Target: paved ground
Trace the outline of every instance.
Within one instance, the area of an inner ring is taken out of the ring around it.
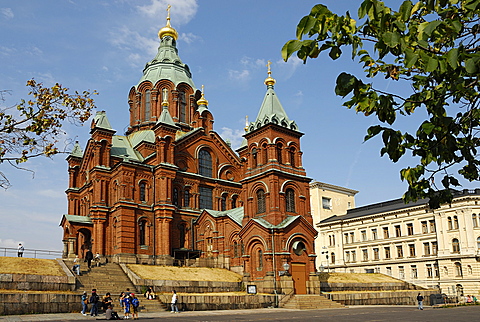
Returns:
[[[403,321],[413,322],[418,321],[426,322],[430,321],[435,322],[469,322],[480,321],[480,306],[455,307],[451,308],[426,308],[422,311],[410,306],[353,306],[348,308],[336,309],[307,310],[273,309],[238,310],[183,312],[178,314],[172,314],[168,312],[148,313],[140,314],[140,320],[151,321],[194,321],[199,322],[212,321],[311,321],[334,322],[353,321],[357,322],[370,321],[380,322]],[[0,316],[0,321],[89,321],[101,320],[102,316],[95,318],[89,316],[85,317],[78,313],[70,313],[66,314],[53,314],[10,316]]]

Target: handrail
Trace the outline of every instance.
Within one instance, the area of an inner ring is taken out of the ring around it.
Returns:
[[[64,252],[60,251],[47,250],[31,249],[25,249],[23,253],[23,257],[38,258],[50,259],[61,258]],[[18,255],[18,250],[17,248],[5,247],[0,247],[0,256],[7,257],[17,257]]]
[[[280,295],[284,295],[278,300],[278,307],[282,307],[282,305],[283,305],[287,302],[295,295],[293,287],[289,292],[284,294],[280,294]]]

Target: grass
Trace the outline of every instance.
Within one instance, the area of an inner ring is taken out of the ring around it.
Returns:
[[[199,268],[185,267],[163,266],[141,265],[131,264],[127,266],[142,279],[159,280],[171,280],[194,281],[207,281],[230,282],[240,282],[243,278],[238,274],[225,269],[213,268]]]
[[[399,283],[402,282],[398,280],[383,274],[365,273],[320,273],[319,277],[321,282],[338,283]]]
[[[38,275],[61,276],[65,276],[65,273],[60,265],[56,260],[15,257],[0,257],[0,274],[15,274]]]

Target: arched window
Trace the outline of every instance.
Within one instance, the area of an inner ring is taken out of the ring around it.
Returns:
[[[183,123],[185,123],[187,122],[186,117],[187,113],[186,109],[187,105],[186,100],[186,96],[185,92],[181,91],[179,91],[178,94],[178,101],[179,117],[179,121]]]
[[[257,150],[255,147],[252,151],[252,168],[256,168],[258,164],[257,156],[258,152],[257,154]]]
[[[451,230],[453,229],[452,220],[452,218],[450,217],[448,217],[448,229]]]
[[[264,190],[260,189],[259,189],[256,194],[257,198],[257,214],[263,213],[266,212],[266,205],[265,194]]]
[[[289,212],[295,212],[295,194],[293,189],[289,188],[290,189],[287,189],[285,194],[286,204],[286,211]]]
[[[291,166],[294,167],[296,166],[295,159],[295,148],[293,147],[291,147],[289,151],[290,163]]]
[[[223,211],[228,210],[226,209],[227,207],[226,208],[227,200],[227,194],[222,194],[221,199],[220,210]]]
[[[234,209],[237,207],[237,201],[238,197],[237,195],[233,195],[232,197],[231,204],[231,208]]]
[[[474,228],[478,227],[477,214],[473,213],[475,214],[472,214],[472,223]]]
[[[336,259],[335,254],[336,253],[331,253],[331,264],[335,264]]]
[[[262,271],[263,269],[263,252],[260,248],[260,250],[258,250],[257,255],[258,264],[257,269],[258,271]]]
[[[178,206],[179,204],[179,195],[178,188],[174,188],[173,190],[173,194],[172,199],[173,205]]]
[[[205,150],[201,150],[199,153],[199,174],[208,177],[212,177],[212,158],[209,152]]]
[[[276,145],[277,159],[278,163],[281,164],[283,163],[282,156],[282,150],[283,148],[281,143],[279,143]]]
[[[262,147],[262,153],[263,155],[262,160],[263,158],[262,162],[264,165],[268,163],[268,153],[267,144],[263,144]]]
[[[190,204],[190,195],[189,190],[185,190],[184,193],[184,207],[190,207],[189,202]]]
[[[457,277],[461,277],[463,276],[462,267],[461,263],[457,262],[455,262],[455,272]]]
[[[478,237],[477,240],[477,249],[480,250],[480,237]]]
[[[151,116],[151,94],[150,90],[146,90],[145,93],[145,105],[144,103],[145,108],[144,115],[145,121],[149,121]]]
[[[459,225],[458,218],[457,216],[454,216],[454,229],[459,229]]]
[[[146,183],[145,181],[141,181],[139,185],[140,201],[146,201]]]
[[[239,257],[238,254],[238,245],[236,241],[234,241],[233,246],[234,253],[233,257],[235,258]]]
[[[146,245],[146,220],[140,220],[139,225],[139,244],[142,245]]]
[[[452,240],[452,251],[455,253],[459,253],[460,251],[460,247],[459,240],[455,238],[455,239]]]
[[[200,192],[199,199],[199,208],[202,209],[213,209],[212,204],[213,206],[213,189],[209,187],[199,187],[199,194]]]

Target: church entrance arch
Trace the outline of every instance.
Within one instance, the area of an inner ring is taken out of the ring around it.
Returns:
[[[77,237],[77,252],[76,252],[79,256],[80,258],[84,258],[86,253],[89,249],[91,249],[91,231],[85,228],[82,228],[78,230]]]
[[[291,270],[292,278],[294,282],[294,288],[295,294],[306,294],[306,264],[304,263],[292,263]]]

